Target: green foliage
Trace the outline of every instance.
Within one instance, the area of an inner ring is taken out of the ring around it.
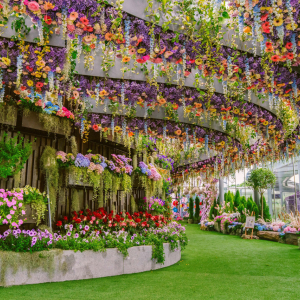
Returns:
[[[233,193],[230,192],[230,190],[227,194],[227,203],[229,203],[229,206],[227,206],[228,210],[229,208],[231,212],[232,211],[234,210],[234,200]]]
[[[56,150],[50,146],[46,146],[40,160],[40,166],[42,171],[46,176],[46,181],[48,182],[49,186],[49,195],[51,212],[52,218],[54,218],[56,207],[56,201],[59,184],[59,170],[56,158]]]
[[[253,200],[253,207],[252,211],[253,211],[256,217],[256,220],[258,218],[259,214],[259,208],[255,202]]]
[[[224,202],[227,203],[227,193],[224,193]]]
[[[172,199],[169,195],[165,200],[164,211],[164,215],[165,217],[170,218],[172,213],[171,206]]]
[[[270,214],[269,207],[266,202],[265,197],[263,197],[263,216],[265,221],[271,221],[272,219],[272,218]]]
[[[243,197],[240,197],[240,204],[242,204],[245,208],[247,204],[246,196],[245,198],[245,196],[241,196]]]
[[[269,188],[275,187],[274,186],[276,182],[276,177],[272,171],[266,168],[259,168],[261,169],[256,169],[251,171],[250,176],[248,180],[247,185],[255,190],[258,190],[261,195],[261,200],[264,192]],[[264,204],[265,203],[261,202],[261,217],[264,218]]]
[[[195,209],[195,219],[198,220],[200,216],[200,205],[199,207],[200,203],[200,200],[198,196],[196,196],[195,201],[196,208]]]
[[[250,196],[247,201],[246,207],[248,211],[249,210],[251,213],[253,210],[253,206],[254,202],[251,196]]]
[[[122,189],[125,193],[129,193],[132,189],[132,185],[131,178],[128,174],[123,174],[122,177],[121,185]]]
[[[237,190],[235,195],[234,198],[234,206],[237,207],[239,206],[240,202],[240,195],[239,190]]]
[[[189,202],[189,219],[193,219],[194,213],[194,202],[192,197],[190,197]]]
[[[274,187],[274,186],[276,182],[276,177],[272,171],[266,168],[260,168],[251,171],[250,176],[247,182],[248,186],[255,190],[258,190],[260,194],[264,192],[266,189]]]
[[[2,138],[0,141],[0,178],[6,178],[10,176],[14,175],[20,172],[23,168],[25,163],[29,157],[32,151],[32,145],[29,141],[25,142],[23,138],[19,138],[19,133],[13,138],[8,137],[7,133],[4,133]]]
[[[241,202],[237,208],[241,216],[241,222],[245,222],[246,221],[246,217],[244,213],[243,213],[245,209],[244,205],[243,205]]]

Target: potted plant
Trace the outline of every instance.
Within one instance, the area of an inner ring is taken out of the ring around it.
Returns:
[[[194,208],[194,202],[192,198],[193,197],[190,197],[189,202],[189,217],[188,222],[189,224],[193,224],[194,219],[193,221],[194,210],[193,212]]]
[[[47,196],[45,192],[41,193],[38,189],[27,185],[25,188],[20,189],[16,189],[13,191],[19,192],[23,189],[23,199],[25,206],[25,215],[23,215],[22,220],[26,223],[35,223],[38,225],[40,224],[42,220],[45,216],[45,212],[47,211],[47,206],[48,200]]]

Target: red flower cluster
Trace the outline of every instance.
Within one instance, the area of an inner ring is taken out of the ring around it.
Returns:
[[[58,221],[56,225],[58,226],[62,226],[64,221],[66,223],[80,224],[84,225],[88,224],[90,227],[94,227],[95,230],[99,229],[112,228],[119,230],[125,230],[132,228],[139,229],[151,227],[161,227],[165,225],[172,220],[171,218],[167,218],[162,215],[153,215],[147,212],[136,212],[133,214],[121,212],[115,215],[113,211],[107,212],[104,208],[100,208],[95,211],[88,209],[86,211],[72,212],[73,216],[69,223],[68,217],[64,216],[63,221]]]

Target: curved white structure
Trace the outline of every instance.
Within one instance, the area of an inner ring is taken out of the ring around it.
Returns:
[[[0,286],[6,286],[66,281],[71,280],[78,280],[104,277],[143,272],[163,268],[177,263],[181,258],[180,246],[177,251],[171,251],[169,243],[164,243],[164,249],[165,260],[164,264],[157,263],[152,258],[152,246],[136,246],[128,249],[129,256],[125,257],[119,252],[117,248],[108,249],[104,252],[96,252],[89,250],[82,252],[75,252],[71,250],[61,250],[57,249],[33,254],[27,253],[6,252],[12,259],[4,260],[5,254],[0,252],[0,268],[1,272],[0,281]],[[35,255],[35,263],[31,265],[30,258],[28,264],[24,263],[24,259],[28,259],[28,255]]]

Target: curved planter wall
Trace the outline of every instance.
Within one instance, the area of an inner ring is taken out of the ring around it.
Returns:
[[[96,252],[89,250],[82,252],[75,252],[71,250],[54,250],[37,253],[19,253],[5,252],[9,256],[13,256],[11,264],[9,259],[3,259],[4,252],[0,253],[0,267],[1,273],[0,282],[0,286],[5,286],[31,284],[50,282],[56,282],[72,280],[78,280],[104,277],[143,272],[163,268],[177,263],[181,258],[181,250],[171,252],[169,244],[164,243],[165,264],[159,264],[152,260],[152,246],[140,246],[132,247],[128,249],[129,256],[125,258],[116,248],[108,249],[104,252]],[[24,260],[28,259],[28,255],[35,255],[40,262],[35,261],[35,268],[30,261],[24,264]]]

